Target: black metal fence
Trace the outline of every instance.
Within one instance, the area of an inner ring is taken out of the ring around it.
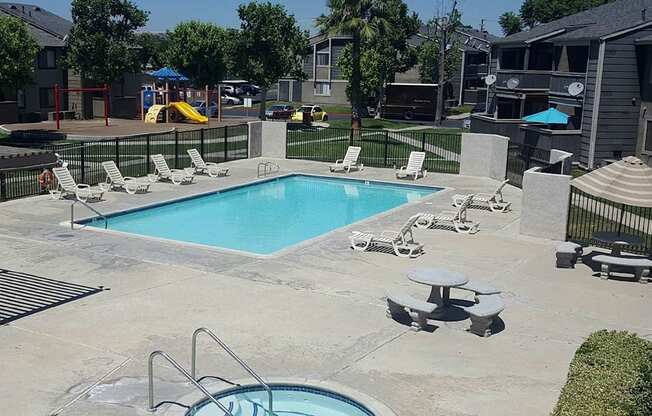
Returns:
[[[399,167],[406,164],[412,151],[421,151],[426,152],[426,159],[424,163],[424,169],[433,172],[450,173],[455,174],[459,173],[459,167],[461,148],[461,134],[452,134],[429,131],[412,130],[408,131],[362,130],[356,131],[348,129],[332,128],[319,128],[289,125],[287,135],[287,159],[303,159],[326,162],[333,162],[345,155],[348,146],[361,146],[360,162],[366,166],[379,167]]]
[[[652,208],[646,208],[624,205],[590,195],[575,188],[571,187],[568,224],[567,231],[567,239],[581,243],[607,247],[592,238],[594,233],[604,231],[631,234],[641,238],[643,244],[639,246],[629,246],[622,249],[634,253],[649,254],[652,250]]]
[[[506,176],[510,181],[510,184],[521,188],[525,171],[535,167],[541,167],[544,172],[551,173],[561,173],[561,162],[554,164],[550,164],[550,151],[531,146],[514,143],[509,143],[508,148]]]
[[[115,161],[124,176],[144,176],[154,171],[149,157],[154,154],[162,154],[171,168],[179,169],[190,166],[190,159],[187,153],[187,149],[196,148],[206,161],[215,163],[248,158],[248,125],[241,125],[185,131],[177,131],[162,133],[156,133],[120,138],[71,142],[63,144],[44,144],[39,147],[57,153],[62,161],[68,162],[68,168],[77,182],[92,185],[102,182],[107,178],[101,163],[105,161]],[[43,168],[0,171],[0,201],[35,195],[44,192],[38,180]]]

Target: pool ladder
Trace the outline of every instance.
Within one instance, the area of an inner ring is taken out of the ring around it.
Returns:
[[[258,178],[267,176],[274,173],[278,173],[280,170],[280,166],[276,163],[269,161],[265,161],[267,162],[262,162],[258,164],[257,171],[257,176]]]
[[[231,349],[218,337],[213,332],[206,328],[198,328],[192,333],[191,371],[189,373],[167,354],[162,351],[155,351],[150,354],[149,359],[148,371],[149,383],[149,404],[148,411],[155,412],[160,405],[166,403],[175,403],[166,401],[154,405],[154,389],[153,366],[153,360],[158,356],[163,358],[167,361],[182,375],[221,410],[228,416],[234,416],[231,412],[218,401],[200,384],[203,379],[211,377],[219,379],[230,384],[234,384],[220,377],[208,376],[197,378],[196,364],[197,358],[197,338],[202,333],[208,336],[226,352],[251,376],[266,390],[268,397],[268,404],[269,408],[267,412],[271,416],[276,416],[273,411],[273,398],[272,391],[268,384]]]
[[[100,218],[104,220],[104,229],[108,229],[108,218],[97,210],[91,206],[87,203],[83,201],[76,199],[71,203],[70,208],[70,224],[71,230],[74,230],[74,208],[75,204],[79,203],[81,204],[94,213]]]

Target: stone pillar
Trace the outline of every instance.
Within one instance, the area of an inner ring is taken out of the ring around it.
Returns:
[[[506,173],[508,145],[509,139],[503,136],[487,134],[469,133],[463,133],[461,146],[460,175],[470,176],[487,177],[498,180],[504,180]]]
[[[549,174],[540,172],[541,168],[536,167],[526,171],[523,178],[522,201],[522,209],[520,223],[520,234],[561,241],[566,239],[570,193],[570,184],[572,177],[568,175]]]

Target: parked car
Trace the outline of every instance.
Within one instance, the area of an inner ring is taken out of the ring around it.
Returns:
[[[201,100],[203,101],[196,101],[191,104],[193,108],[201,114],[206,116],[206,104],[205,100]],[[208,109],[209,117],[216,117],[218,114],[218,107],[216,102],[211,102],[209,107]]]
[[[237,94],[236,87],[235,87],[231,85],[222,85],[221,88],[220,88],[223,95],[227,95],[236,96]]]
[[[294,112],[294,108],[292,105],[282,104],[275,104],[266,109],[265,114],[267,118],[274,119],[287,119],[291,118]]]
[[[226,105],[238,105],[242,104],[242,100],[236,96],[226,93],[222,93],[221,102]]]
[[[261,90],[258,86],[250,84],[244,84],[242,85],[241,85],[239,89],[240,89],[242,94],[250,96],[254,96],[260,94]]]
[[[328,121],[328,115],[320,106],[314,105],[304,105],[295,111],[291,118],[292,121],[303,121],[303,113],[307,111],[310,112],[313,121]]]

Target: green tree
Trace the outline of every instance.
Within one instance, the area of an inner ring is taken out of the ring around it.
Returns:
[[[298,79],[306,79],[303,70],[302,59],[309,51],[309,32],[301,30],[294,16],[288,13],[283,5],[276,5],[269,2],[261,3],[252,2],[238,7],[238,14],[241,21],[241,27],[235,39],[233,50],[234,61],[233,70],[240,77],[259,86],[261,90],[261,101],[259,115],[261,119],[265,119],[265,109],[267,90],[282,77],[289,76]]]
[[[228,44],[232,41],[228,31],[213,24],[196,21],[181,22],[171,31],[167,33],[168,45],[166,52],[166,59],[169,65],[180,71],[191,79],[196,87],[202,87],[206,85],[213,86],[222,81],[226,75],[228,64]]]
[[[522,20],[527,26],[531,28],[539,24],[545,23],[595,7],[608,3],[615,0],[525,0],[520,9],[520,16]]]
[[[9,90],[13,90],[31,82],[33,73],[34,63],[39,47],[28,31],[26,25],[18,19],[11,17],[0,17],[0,97],[2,93],[3,86]]]
[[[426,83],[438,83],[439,77],[439,58],[440,42],[437,36],[429,39],[420,46],[418,50],[417,60],[419,65],[419,70],[421,82]],[[460,68],[462,55],[460,50],[461,46],[459,39],[453,39],[449,46],[445,62],[445,82],[449,82],[455,75]]]
[[[328,0],[327,5],[330,12],[317,18],[317,25],[322,33],[335,35],[344,34],[351,36],[351,67],[349,80],[350,88],[350,99],[352,107],[351,118],[351,127],[357,130],[361,128],[361,120],[360,113],[362,106],[362,69],[361,65],[362,55],[361,51],[363,42],[369,42],[376,38],[381,31],[387,33],[392,30],[384,17],[383,11],[379,9],[379,1],[371,0]]]
[[[137,48],[132,47],[136,44],[135,31],[145,25],[148,19],[148,13],[141,10],[129,0],[72,0],[71,7],[73,26],[67,39],[67,56],[65,62],[69,68],[88,78],[101,83],[110,83],[119,79],[124,73],[137,71],[139,67]]]
[[[504,35],[507,36],[523,31],[523,22],[519,16],[513,12],[506,12],[501,15],[499,19],[499,23],[502,29]]]
[[[142,70],[153,69],[157,69],[166,65],[166,53],[168,46],[168,40],[166,34],[145,32],[136,35],[136,44],[138,45],[137,58]]]
[[[360,61],[361,75],[360,88],[361,102],[368,103],[371,98],[375,99],[376,105],[376,117],[380,119],[382,112],[382,104],[385,93],[386,84],[394,81],[396,72],[405,72],[416,64],[417,51],[408,44],[408,40],[418,32],[421,23],[416,13],[410,13],[408,7],[403,0],[378,0],[374,9],[375,17],[384,19],[387,23],[379,28],[377,35],[362,41]],[[353,44],[348,44],[337,63],[345,79],[352,79],[353,64],[352,60]],[[351,101],[351,82],[347,86],[347,95]]]

